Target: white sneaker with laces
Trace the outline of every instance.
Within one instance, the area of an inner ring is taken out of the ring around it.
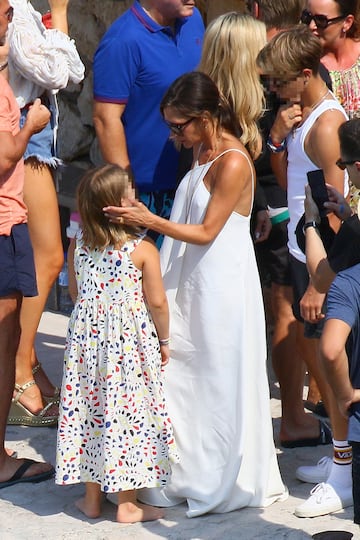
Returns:
[[[332,513],[353,505],[352,488],[342,488],[342,490],[335,491],[334,487],[326,483],[320,483],[311,490],[309,498],[295,509],[294,514],[298,517],[315,517]]]
[[[324,455],[318,462],[315,466],[302,466],[298,467],[295,474],[297,479],[304,482],[312,483],[316,484],[326,482],[330,474],[331,469],[333,461],[330,457]]]

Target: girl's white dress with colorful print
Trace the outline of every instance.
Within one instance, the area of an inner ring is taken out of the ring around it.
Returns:
[[[171,472],[169,461],[171,455],[176,461],[176,452],[171,423],[167,413],[162,386],[161,360],[158,340],[155,328],[147,309],[142,290],[142,273],[132,262],[131,253],[142,238],[127,242],[120,250],[108,248],[103,251],[86,249],[79,234],[75,251],[75,268],[79,295],[69,322],[61,398],[57,445],[56,484],[70,484],[82,482],[99,483],[103,492],[113,492],[166,485]]]

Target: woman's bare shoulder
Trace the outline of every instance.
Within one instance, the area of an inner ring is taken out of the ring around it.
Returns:
[[[252,160],[248,151],[240,141],[236,141],[235,143],[228,145],[224,149],[221,153],[221,159],[218,160],[220,165],[222,165],[227,168],[230,167],[244,167],[244,165],[247,165],[249,169],[252,168]]]

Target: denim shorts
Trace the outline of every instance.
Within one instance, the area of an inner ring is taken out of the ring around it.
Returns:
[[[31,136],[24,154],[24,160],[32,157],[36,158],[39,162],[44,163],[52,167],[56,167],[60,161],[56,156],[56,151],[54,145],[55,108],[54,107],[47,105],[51,113],[50,121],[42,131]],[[29,109],[25,107],[26,108],[21,109],[20,128],[24,126]]]
[[[19,292],[26,297],[32,297],[38,295],[36,280],[35,268],[32,248],[27,225],[23,223],[14,225],[9,236],[5,235],[0,235],[0,297],[4,297]]]

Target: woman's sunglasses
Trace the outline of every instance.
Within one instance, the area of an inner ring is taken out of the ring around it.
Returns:
[[[316,23],[317,28],[322,29],[326,29],[330,25],[340,21],[346,18],[344,15],[332,18],[328,18],[327,16],[321,14],[317,15],[312,14],[309,10],[303,10],[300,19],[302,23],[309,26],[312,20]]]
[[[191,117],[191,118],[186,121],[187,122],[179,123],[175,123],[165,122],[171,131],[176,135],[181,135],[185,127],[191,123],[195,118],[196,117]]]

